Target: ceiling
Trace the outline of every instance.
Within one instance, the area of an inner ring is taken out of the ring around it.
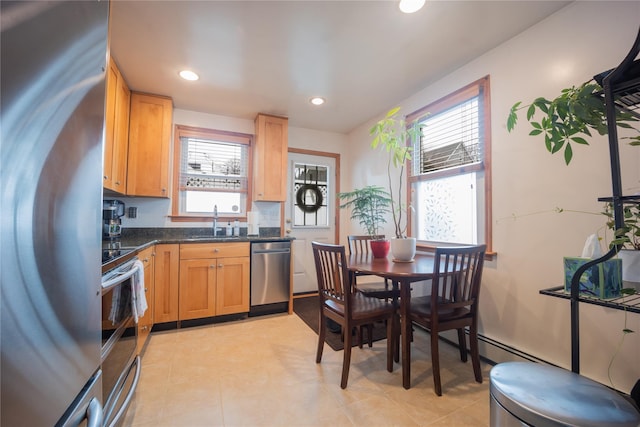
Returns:
[[[344,133],[348,132],[468,62],[495,47],[567,5],[569,1],[428,1],[423,9],[412,15],[401,14],[395,1],[111,1],[111,52],[132,90],[172,96],[175,108],[253,120],[258,112],[289,117],[290,126]],[[190,82],[180,79],[177,72],[189,68],[200,75],[200,81]],[[312,96],[322,96],[328,100],[323,106],[315,107],[308,102]]]

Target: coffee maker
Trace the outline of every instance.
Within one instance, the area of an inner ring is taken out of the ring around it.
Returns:
[[[116,200],[103,200],[103,240],[109,240],[118,239],[121,235],[121,217],[123,217],[125,212],[125,205],[122,201]]]

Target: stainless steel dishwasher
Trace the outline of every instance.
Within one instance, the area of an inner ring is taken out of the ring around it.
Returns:
[[[287,311],[290,294],[290,274],[291,252],[291,241],[277,241],[251,242],[251,264],[250,315],[268,314]]]

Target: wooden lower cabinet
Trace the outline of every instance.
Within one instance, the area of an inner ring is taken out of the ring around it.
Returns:
[[[249,274],[250,270],[248,242],[233,243],[224,243],[182,244],[180,250],[179,320],[185,320],[249,312]]]
[[[216,293],[216,315],[224,315],[248,312],[250,299],[249,298],[250,281],[249,280],[250,267],[249,256],[245,257],[239,257],[218,259],[218,265],[216,277],[217,282]]]
[[[179,244],[158,244],[155,248],[155,263],[154,267],[155,279],[153,319],[155,323],[178,322],[179,283]]]
[[[138,257],[142,262],[144,266],[144,274],[145,296],[147,302],[148,308],[144,315],[138,319],[138,323],[137,327],[138,331],[138,336],[137,353],[140,354],[146,343],[153,326],[154,320],[153,316],[154,312],[154,300],[155,254],[155,247],[151,247],[141,251],[138,255]]]
[[[179,316],[180,320],[185,320],[215,316],[216,272],[216,259],[188,259],[180,261],[180,287]]]

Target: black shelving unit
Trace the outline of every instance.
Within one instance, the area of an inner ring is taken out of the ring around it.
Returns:
[[[624,226],[623,205],[630,203],[640,203],[640,195],[626,196],[622,193],[621,173],[616,118],[616,110],[621,109],[632,114],[640,119],[640,60],[635,60],[640,52],[640,28],[634,44],[624,59],[616,68],[602,73],[593,78],[603,87],[602,95],[606,108],[606,112],[612,183],[612,195],[597,200],[612,203],[614,217],[615,229],[619,229]],[[621,247],[614,247],[601,257],[590,261],[581,266],[575,273],[571,281],[571,293],[566,292],[560,287],[541,290],[540,294],[569,299],[571,306],[571,358],[572,372],[580,373],[579,314],[579,306],[581,302],[589,303],[627,311],[640,313],[640,298],[637,294],[632,296],[611,300],[600,300],[579,295],[579,281],[583,273],[588,269],[611,258],[618,253]]]

